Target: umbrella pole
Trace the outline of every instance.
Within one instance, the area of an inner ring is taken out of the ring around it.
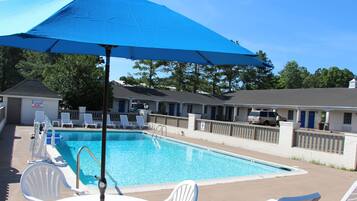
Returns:
[[[110,66],[110,58],[112,46],[106,45],[104,45],[106,55],[105,68],[105,82],[104,86],[103,103],[103,107],[102,114],[103,112],[102,121],[102,135],[101,156],[101,172],[100,179],[98,183],[98,187],[100,192],[100,201],[104,201],[105,199],[105,191],[107,187],[107,182],[105,176],[106,153],[106,141],[107,121],[108,100],[109,76]]]

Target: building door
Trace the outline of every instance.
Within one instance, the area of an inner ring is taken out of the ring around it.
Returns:
[[[9,96],[7,106],[7,122],[10,124],[20,124],[21,122],[21,98],[10,98]]]
[[[300,124],[301,123],[300,127],[305,128],[306,111],[305,113],[305,111],[301,111],[300,116],[300,122],[301,120]]]
[[[175,114],[175,104],[174,103],[170,103],[169,106],[169,114],[170,116],[174,116]]]
[[[177,115],[175,116],[181,116],[181,112],[179,111],[181,111],[180,104],[175,104],[177,105],[176,109],[176,113]]]
[[[233,107],[226,107],[226,111],[225,120],[228,121],[233,121],[232,117],[233,115]]]
[[[119,100],[118,103],[119,104],[118,107],[118,109],[119,107],[118,112],[123,113],[125,112],[125,100]]]
[[[308,128],[314,128],[315,126],[315,112],[313,111],[309,111],[308,116]]]
[[[215,120],[216,118],[216,106],[212,106],[211,109],[211,120]]]

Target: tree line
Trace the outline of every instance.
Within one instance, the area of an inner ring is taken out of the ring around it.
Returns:
[[[334,66],[326,68],[318,68],[314,73],[310,73],[306,67],[301,66],[294,60],[288,62],[280,72],[276,75],[273,73],[274,67],[272,62],[264,51],[260,50],[257,54],[259,58],[270,65],[264,66],[238,66],[234,65],[206,66],[190,63],[173,62],[142,60],[136,61],[133,67],[137,71],[134,75],[129,74],[118,79],[126,84],[136,86],[143,86],[153,88],[161,88],[174,87],[178,91],[187,91],[195,93],[199,92],[203,92],[215,95],[219,95],[240,90],[275,89],[315,88],[347,87],[349,83],[355,76],[351,71],[345,68],[341,68]]]
[[[144,60],[140,60],[135,62],[134,68],[137,72],[133,75],[124,76],[120,78],[125,84],[155,88],[162,88],[173,87],[179,91],[187,91],[196,93],[201,92],[218,95],[239,90],[296,88],[304,88],[347,87],[350,80],[355,76],[350,70],[336,67],[322,68],[317,69],[314,73],[310,73],[305,67],[301,66],[295,61],[289,61],[281,71],[276,76],[273,72],[274,68],[272,64],[264,67],[224,65],[220,66],[206,66],[190,63]],[[97,110],[101,109],[104,80],[103,58],[95,56],[71,55],[59,54],[41,53],[9,47],[0,47],[0,88],[2,92],[25,79],[36,79],[41,81],[49,88],[62,95],[63,100],[61,104],[64,108],[75,109],[79,106],[86,105],[89,110]],[[267,63],[273,64],[264,51],[257,51],[258,57]],[[112,99],[112,93],[110,93],[110,99]]]
[[[9,47],[0,47],[0,88],[2,92],[25,79],[34,79],[42,81],[47,87],[61,95],[63,100],[60,106],[70,109],[76,109],[80,106],[86,105],[89,110],[100,110],[102,105],[104,85],[104,72],[103,63],[100,57],[92,56],[72,55],[41,53]]]

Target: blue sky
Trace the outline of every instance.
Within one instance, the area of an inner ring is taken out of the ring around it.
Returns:
[[[338,1],[334,0],[153,0],[153,1],[164,5],[204,25],[230,39],[239,41],[241,45],[253,51],[261,49],[265,51],[274,63],[276,72],[280,71],[286,62],[293,59],[297,61],[302,65],[313,71],[320,67],[327,67],[335,65],[340,67],[347,68],[357,75],[357,13],[355,10],[357,7],[357,1],[353,0],[342,0]],[[111,79],[117,79],[121,76],[136,72],[132,68],[132,64],[131,60],[113,58],[111,73]]]

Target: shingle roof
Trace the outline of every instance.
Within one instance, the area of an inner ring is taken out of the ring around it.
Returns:
[[[319,107],[336,107],[357,108],[357,89],[343,88],[311,88],[307,89],[292,89],[270,90],[245,90],[239,91],[235,93],[225,95],[229,98],[225,102],[225,104],[240,105],[273,105],[296,106]]]
[[[166,90],[155,89],[140,87],[135,87],[123,86],[115,84],[111,86],[113,86],[113,96],[116,98],[121,98],[130,99],[128,98],[143,100],[161,101],[172,102],[178,102],[196,104],[218,105],[222,105],[223,101],[221,98],[213,96],[201,94],[187,92],[183,92]]]
[[[54,92],[46,87],[43,83],[37,80],[25,80],[8,89],[0,93],[0,95],[18,96],[23,97],[21,96],[39,97],[48,98],[52,98],[61,99],[61,96],[55,92]]]
[[[229,105],[266,106],[284,106],[289,108],[296,107],[311,107],[348,109],[353,108],[357,109],[357,89],[341,88],[320,88],[298,89],[261,90],[242,90],[234,93],[226,94],[222,97],[217,97],[208,95],[189,93],[191,92],[183,92],[164,90],[153,89],[141,87],[129,87],[118,85],[113,85],[113,94],[115,98],[124,98],[129,99],[129,98],[145,100],[190,103],[212,105]]]

